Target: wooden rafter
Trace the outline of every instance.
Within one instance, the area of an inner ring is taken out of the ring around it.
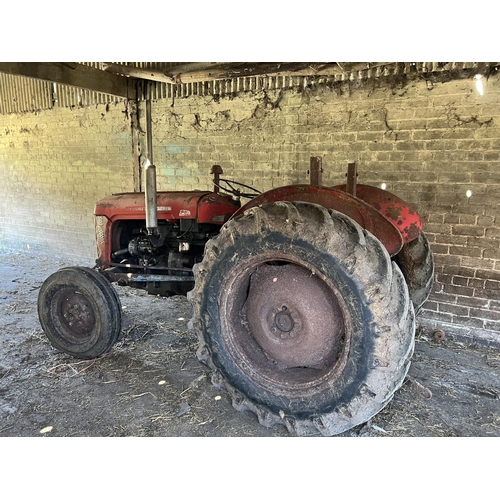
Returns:
[[[116,63],[103,63],[102,67],[104,71],[115,74],[142,79],[166,83],[190,83],[255,76],[326,76],[347,74],[351,72],[373,68],[392,63],[313,63],[309,62],[289,63],[280,62],[272,63],[255,63],[250,62],[240,63],[222,63],[191,63],[177,66],[162,70],[145,69]]]
[[[128,99],[136,99],[136,79],[105,72],[82,64],[74,63],[36,62],[0,62],[0,72],[33,78],[46,81],[83,88]]]

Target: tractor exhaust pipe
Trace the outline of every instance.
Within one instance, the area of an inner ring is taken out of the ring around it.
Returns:
[[[144,168],[145,174],[145,199],[146,225],[147,231],[149,235],[156,235],[158,231],[157,201],[156,176],[156,166],[147,161]]]
[[[153,162],[152,129],[151,106],[151,86],[148,81],[146,91],[147,93],[146,102],[147,154],[148,152],[147,160],[144,167],[145,177],[145,200],[146,222],[146,227],[148,235],[152,236],[156,236],[158,233],[157,198],[156,175],[156,168]]]

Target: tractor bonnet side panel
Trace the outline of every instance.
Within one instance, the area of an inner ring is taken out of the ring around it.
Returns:
[[[144,193],[137,192],[135,193],[128,193],[116,194],[103,199],[98,202],[94,210],[95,215],[102,215],[107,217],[110,221],[121,220],[145,219],[145,198]],[[158,220],[172,220],[186,218],[196,218],[198,203],[201,197],[210,193],[209,192],[198,192],[157,192],[158,210]]]
[[[158,221],[173,222],[185,219],[194,220],[199,224],[223,225],[241,205],[230,197],[206,191],[187,192],[157,192],[157,213]],[[111,249],[117,246],[116,241],[113,246],[113,238],[119,239],[119,230],[114,229],[116,222],[125,221],[145,221],[146,216],[145,207],[145,195],[141,192],[115,194],[100,200],[96,205],[94,210],[95,218],[96,239],[98,259],[105,261],[111,261]]]
[[[240,208],[241,204],[239,201],[234,201],[231,197],[214,193],[211,193],[200,198],[198,205],[197,219],[198,223],[222,224],[228,221],[235,212]]]
[[[206,191],[196,191],[194,192],[159,192],[157,196],[159,220],[196,219],[198,223],[210,223],[221,224],[228,220],[231,216],[240,206],[239,202],[235,202],[229,197]],[[145,204],[144,193],[124,193],[110,196],[99,201],[95,208],[94,214],[107,217],[110,221],[123,220],[145,219]]]

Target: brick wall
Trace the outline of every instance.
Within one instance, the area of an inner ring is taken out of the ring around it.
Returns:
[[[95,259],[93,212],[95,201],[111,192],[133,190],[133,170],[131,137],[129,116],[123,105],[101,106],[82,109],[56,109],[35,114],[9,115],[0,115],[0,248],[54,255],[81,262]]]
[[[420,324],[445,330],[447,334],[494,342],[500,341],[500,78],[492,75],[485,85],[485,95],[476,94],[472,79],[450,80],[369,81],[363,84],[353,82],[308,89],[250,93],[227,97],[194,97],[153,102],[154,158],[159,177],[159,189],[209,189],[210,183],[209,169],[214,163],[223,166],[225,176],[264,190],[291,183],[307,183],[310,156],[323,157],[323,183],[330,186],[344,182],[348,162],[358,162],[359,183],[382,185],[414,206],[422,216],[436,259],[436,281],[433,293],[419,316]],[[0,242],[16,240],[22,246],[34,244],[74,256],[85,250],[86,256],[94,257],[91,213],[96,199],[107,193],[134,189],[130,124],[122,106],[110,109],[58,110],[37,115],[0,116],[0,180],[2,185]],[[144,104],[140,104],[140,117],[145,117]]]
[[[307,183],[310,156],[323,157],[323,184],[330,185],[343,184],[348,163],[357,161],[359,171],[358,182],[379,186],[384,182],[388,189],[414,206],[423,217],[426,232],[435,254],[436,268],[436,283],[430,299],[420,314],[420,323],[433,328],[443,328],[450,336],[473,337],[486,342],[500,342],[500,79],[493,75],[485,84],[485,95],[478,95],[471,79],[442,82],[419,80],[396,83],[369,83],[355,87],[349,84],[296,91],[248,94],[235,98],[192,97],[175,101],[159,101],[153,107],[154,158],[161,178],[161,189],[205,189],[210,187],[209,169],[212,164],[221,164],[226,177],[241,181],[263,190],[290,183]]]

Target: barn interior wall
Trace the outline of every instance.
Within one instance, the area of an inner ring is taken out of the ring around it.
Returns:
[[[435,254],[436,281],[432,295],[420,314],[420,323],[460,337],[471,336],[496,343],[500,340],[500,80],[496,75],[484,82],[484,95],[479,95],[472,79],[444,81],[424,80],[347,83],[297,90],[248,93],[232,99],[209,96],[157,101],[153,105],[154,160],[159,173],[160,189],[210,189],[210,168],[214,163],[222,166],[225,177],[246,183],[262,191],[292,183],[309,183],[310,156],[322,156],[324,186],[344,183],[348,162],[358,162],[358,182],[380,186],[385,183],[388,190],[407,201],[418,210],[424,221],[426,234]]]
[[[93,210],[96,200],[112,192],[133,190],[133,170],[130,116],[124,104],[116,105],[103,104],[96,107],[73,109],[57,108],[37,113],[0,115],[0,249],[37,253],[80,262],[94,262],[95,254]]]
[[[348,163],[358,162],[358,182],[380,186],[385,183],[388,190],[410,203],[420,212],[436,259],[436,281],[430,298],[419,315],[420,323],[455,335],[499,343],[500,337],[500,78],[492,76],[484,83],[485,93],[478,95],[472,79],[381,81],[347,82],[297,90],[247,92],[232,96],[196,96],[152,102],[153,150],[160,190],[210,189],[210,166],[221,164],[225,177],[243,182],[261,190],[292,183],[307,183],[310,156],[323,158],[323,185],[343,184]],[[130,117],[124,105],[44,112],[37,115],[0,115],[0,179],[2,192],[0,222],[0,244],[7,248],[48,251],[66,257],[95,258],[92,212],[96,199],[112,192],[134,190],[134,170]],[[140,128],[144,131],[145,104],[139,103]]]

